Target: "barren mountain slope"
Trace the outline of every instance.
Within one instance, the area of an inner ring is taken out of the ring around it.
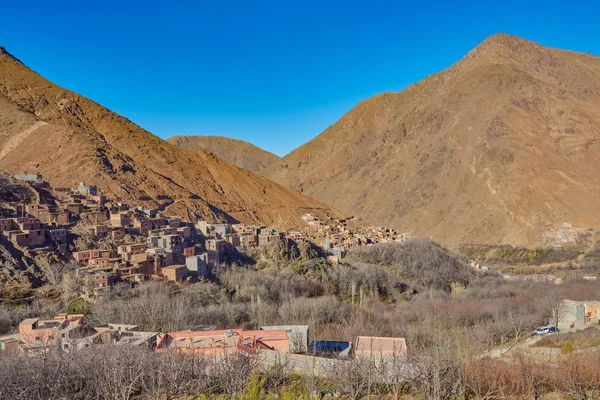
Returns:
[[[363,101],[320,135],[283,158],[281,162],[261,172],[266,176],[341,209],[354,213],[371,223],[389,225],[450,244],[461,242],[536,244],[543,230],[568,221],[578,227],[598,227],[600,219],[600,58],[586,54],[547,48],[520,38],[499,34],[489,38],[450,68],[427,78],[398,93],[385,93]]]
[[[96,184],[110,196],[131,202],[168,197],[174,200],[171,210],[188,216],[199,215],[217,218],[224,214],[245,222],[277,223],[286,226],[295,224],[300,213],[310,210],[326,214],[331,211],[323,204],[228,163],[205,151],[192,152],[173,146],[141,128],[125,118],[84,97],[55,85],[32,71],[0,47],[0,169],[9,172],[41,173],[54,187],[74,186],[80,181]]]
[[[233,139],[220,136],[176,136],[166,139],[169,143],[188,150],[197,151],[202,149],[211,152],[224,160],[241,168],[254,172],[260,171],[279,160],[279,157],[252,144],[241,140]]]

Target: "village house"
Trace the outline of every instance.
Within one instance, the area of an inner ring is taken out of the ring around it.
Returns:
[[[11,242],[16,246],[25,247],[32,247],[41,246],[45,244],[46,239],[44,230],[38,229],[34,230],[12,231],[8,232],[8,237]]]
[[[58,212],[54,212],[50,213],[49,221],[47,222],[51,223],[54,223],[59,226],[67,225],[71,223],[71,214],[67,211],[56,211]]]
[[[38,174],[14,174],[12,177],[17,180],[25,181],[31,183],[43,183],[43,179],[42,175]]]
[[[277,242],[281,241],[283,238],[283,234],[273,229],[264,229],[266,230],[261,230],[260,234],[258,236],[258,246],[260,247],[265,245],[265,244]]]
[[[134,220],[133,224],[133,228],[135,231],[134,233],[144,236],[148,236],[148,233],[151,231],[152,227],[152,223],[153,222],[148,219],[144,219],[136,217]]]
[[[74,203],[69,203],[64,206],[64,209],[70,213],[75,215],[79,215],[83,212],[84,208],[84,204],[78,203],[72,202]]]
[[[80,182],[78,186],[77,191],[83,196],[87,196],[85,197],[91,196],[95,196],[98,194],[97,187],[94,185],[89,185],[89,186],[82,182]]]
[[[125,227],[111,227],[110,226],[108,235],[112,240],[117,241],[123,240],[127,232]]]
[[[97,211],[85,210],[81,215],[81,217],[94,224],[100,224],[104,223],[109,220],[108,219],[107,213],[103,211]]]
[[[226,252],[228,244],[229,243],[224,240],[214,239],[207,239],[205,242],[205,249],[208,251],[215,251],[220,255],[222,255]]]
[[[49,242],[57,244],[65,244],[67,241],[67,231],[66,229],[54,228],[50,228],[46,229],[46,237]]]
[[[227,224],[214,224],[210,225],[210,227],[211,235],[218,239],[224,239],[229,235],[232,233],[231,225]]]
[[[239,329],[229,330],[191,331],[171,332],[159,335],[156,352],[174,351],[182,353],[211,357],[232,354],[240,351],[248,353],[256,353],[261,349],[272,350],[284,353],[289,353],[289,340],[285,330],[269,330],[247,331]]]
[[[169,226],[167,225],[167,221],[165,218],[159,217],[154,217],[156,218],[151,218],[152,228],[152,230],[163,228]]]
[[[149,236],[147,242],[148,248],[161,248],[169,251],[176,255],[182,254],[183,248],[183,236],[176,234],[166,234],[168,235],[156,236]]]
[[[84,270],[84,278],[86,285],[93,289],[102,288],[106,288],[113,285],[119,281],[118,274],[114,271],[113,267],[109,267],[104,269]],[[98,295],[100,292],[94,290],[94,295]]]
[[[208,254],[204,253],[205,254],[191,256],[186,258],[186,262],[187,270],[194,272],[200,277],[207,276],[208,272]]]
[[[407,357],[407,348],[405,338],[376,337],[358,336],[354,348],[354,354],[356,358],[366,358],[378,360],[394,357]]]
[[[117,248],[117,254],[120,255],[125,259],[129,256],[134,255],[132,254],[144,253],[146,249],[146,244],[144,243],[130,243],[132,244],[127,244],[119,245]]]
[[[9,231],[18,230],[18,226],[13,218],[2,218],[4,219],[0,219],[0,231],[3,232]]]
[[[557,310],[558,316],[558,324],[557,328],[560,330],[575,330],[584,329],[590,326],[595,326],[599,325],[600,319],[600,301],[576,301],[564,299],[561,303]]]
[[[167,280],[179,283],[183,282],[185,278],[188,271],[186,265],[171,265],[166,267],[161,268],[161,273]]]
[[[141,211],[149,218],[156,218],[157,214],[157,210],[155,209],[142,209]]]
[[[101,343],[108,343],[116,345],[123,345],[134,346],[154,350],[156,347],[156,343],[159,332],[142,332],[135,329],[116,329],[122,327],[109,324],[109,327],[99,327],[93,328],[98,332]]]
[[[277,331],[284,330],[288,336],[289,350],[290,353],[305,353],[308,351],[309,329],[309,325],[279,325],[277,326],[261,326],[260,329],[263,330]]]
[[[198,220],[195,225],[198,232],[204,236],[208,237],[209,235],[209,225],[207,221],[202,220]]]
[[[115,269],[124,264],[121,258],[96,258],[88,260],[88,265],[92,268],[107,268],[109,267]]]
[[[19,326],[19,338],[21,350],[25,352],[38,351],[44,351],[51,345],[60,344],[63,349],[68,349],[69,345],[68,340],[81,337],[83,333],[81,329],[84,317],[82,314],[59,314],[50,320],[44,320],[37,318],[29,318],[22,321]]]
[[[100,258],[115,258],[117,254],[114,250],[100,250],[96,249],[94,250],[88,250],[76,252],[73,252],[73,257],[77,262],[87,261],[91,259]]]
[[[25,204],[25,210],[28,216],[38,219],[47,223],[50,222],[50,209],[48,205],[42,204]]]
[[[240,234],[239,237],[240,247],[245,248],[252,248],[257,246],[258,242],[257,235],[256,235],[248,233],[246,234]]]
[[[167,220],[167,226],[171,227],[172,228],[177,228],[181,227],[181,219],[180,219],[177,217],[168,217]]]
[[[117,213],[111,213],[110,216],[110,222],[111,226],[116,227],[127,227],[131,225],[131,220],[130,215],[126,212],[119,212]]]
[[[160,275],[160,268],[168,266],[174,264],[174,258],[173,253],[164,249],[158,248],[150,248],[145,251],[149,256],[149,262],[153,263],[153,274]]]
[[[240,247],[241,243],[240,238],[237,234],[233,233],[226,237],[226,241],[231,245],[231,247],[237,248]]]
[[[181,226],[177,228],[176,229],[175,233],[181,235],[184,240],[185,241],[191,238],[191,228],[188,226]]]

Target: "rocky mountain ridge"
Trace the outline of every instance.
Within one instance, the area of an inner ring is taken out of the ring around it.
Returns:
[[[597,227],[600,223],[600,178],[596,172],[600,157],[600,58],[587,54],[549,48],[511,35],[499,34],[487,39],[450,68],[428,77],[398,93],[384,93],[363,101],[317,137],[287,155],[263,172],[265,176],[362,218],[375,225],[388,225],[451,245],[463,242],[526,245],[536,245],[544,231],[568,222],[577,227]]]

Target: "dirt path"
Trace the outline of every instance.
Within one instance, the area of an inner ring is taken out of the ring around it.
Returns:
[[[537,335],[525,339],[519,342],[515,343],[508,344],[500,347],[495,348],[486,352],[481,356],[482,358],[487,357],[495,359],[510,355],[512,353],[518,350],[523,350],[528,348],[546,336],[547,335]]]
[[[3,147],[0,153],[0,159],[2,159],[13,150],[19,146],[26,138],[38,129],[43,126],[49,123],[42,121],[36,121],[33,125],[27,128],[19,133],[14,135],[9,138]]]

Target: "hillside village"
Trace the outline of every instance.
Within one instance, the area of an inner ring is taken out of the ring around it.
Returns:
[[[102,291],[119,282],[134,284],[149,280],[165,280],[177,284],[209,277],[213,267],[221,262],[234,262],[239,254],[249,254],[268,245],[297,246],[313,246],[319,250],[313,253],[333,263],[339,262],[351,248],[373,244],[408,240],[410,234],[399,234],[388,228],[354,229],[351,221],[341,220],[309,214],[302,215],[298,228],[285,231],[273,226],[248,225],[233,221],[229,222],[211,223],[203,220],[187,221],[175,216],[169,216],[159,209],[128,205],[108,199],[96,186],[83,183],[74,188],[50,188],[40,175],[15,175],[11,178],[16,186],[20,185],[34,193],[29,202],[15,201],[5,203],[0,221],[2,240],[13,247],[15,251],[46,255],[51,254],[65,261],[74,260],[86,284],[87,295],[91,298],[102,295]]]
[[[315,246],[318,250],[314,254],[330,263],[339,263],[352,248],[374,244],[406,241],[411,235],[398,233],[388,228],[352,229],[352,222],[309,214],[301,215],[298,229],[281,231],[276,227],[251,225],[235,222],[211,223],[205,220],[189,221],[166,215],[160,210],[110,201],[96,186],[83,183],[74,188],[50,188],[40,175],[21,174],[5,178],[12,190],[26,194],[21,201],[3,201],[0,229],[2,243],[17,252],[55,255],[58,261],[76,263],[77,274],[84,281],[82,298],[93,303],[115,284],[124,283],[132,287],[146,281],[162,281],[176,289],[188,283],[211,278],[213,268],[223,262],[231,262],[240,254],[250,254],[269,245],[298,246]],[[404,338],[374,337],[357,337],[354,342],[331,340],[310,340],[309,327],[304,325],[261,326],[257,331],[234,328],[217,330],[215,326],[197,326],[185,331],[167,332],[143,332],[136,325],[119,324],[97,327],[90,325],[84,314],[61,313],[50,319],[30,318],[21,321],[18,333],[0,337],[0,349],[9,353],[37,356],[57,347],[66,352],[106,343],[138,346],[158,352],[172,350],[181,353],[212,357],[240,352],[253,356],[263,349],[263,362],[271,363],[269,354],[282,353],[295,357],[295,369],[305,373],[309,363],[320,363],[323,374],[328,365],[313,360],[343,357],[365,357],[376,353],[380,356],[406,357],[407,349]]]

